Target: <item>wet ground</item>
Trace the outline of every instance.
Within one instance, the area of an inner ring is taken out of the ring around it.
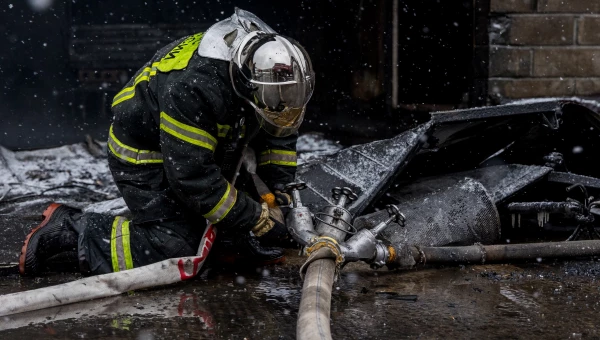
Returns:
[[[538,263],[511,265],[479,265],[459,267],[422,268],[408,271],[371,270],[365,265],[352,264],[346,267],[335,287],[332,300],[331,325],[334,339],[455,338],[600,338],[600,288],[596,277],[600,274],[600,261],[547,262]],[[0,339],[42,338],[61,339],[171,339],[182,338],[265,339],[293,339],[302,282],[297,273],[301,260],[290,251],[288,263],[284,265],[238,271],[231,269],[208,270],[200,278],[165,288],[134,292],[118,297],[0,318]],[[0,293],[5,294],[64,282],[76,278],[68,275],[54,275],[36,279],[5,277],[0,279]]]
[[[540,263],[451,267],[429,267],[406,271],[370,270],[367,265],[351,264],[345,268],[335,286],[332,299],[331,318],[333,339],[458,338],[600,338],[598,322],[600,318],[600,289],[597,278],[600,274],[600,261],[587,261],[554,262],[543,259]],[[0,339],[175,339],[179,338],[260,339],[294,339],[302,283],[297,271],[303,260],[290,251],[286,265],[254,269],[210,269],[197,279],[167,287],[135,292],[116,297],[0,318]],[[102,170],[103,159],[79,162],[81,169],[62,169],[46,165],[49,158],[59,165],[83,157],[77,148],[53,155],[39,154],[33,163],[31,152],[12,158],[4,155],[7,178],[0,193],[0,265],[17,261],[23,238],[41,219],[40,214],[49,202],[56,201],[83,206],[106,201],[115,189],[106,178],[107,169]],[[0,277],[0,295],[42,287],[78,279],[74,275],[57,274],[34,279],[12,276]],[[307,151],[318,150],[329,152],[337,148],[317,139],[303,141]],[[97,172],[88,174],[84,170],[91,167]],[[104,206],[107,212],[112,212],[112,206]],[[318,152],[303,157],[318,157]]]

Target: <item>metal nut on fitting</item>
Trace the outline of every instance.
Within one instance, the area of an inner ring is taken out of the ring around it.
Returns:
[[[391,255],[389,251],[389,248],[384,245],[380,242],[376,244],[376,254],[370,267],[374,269],[383,267],[387,262],[385,261],[389,259]]]

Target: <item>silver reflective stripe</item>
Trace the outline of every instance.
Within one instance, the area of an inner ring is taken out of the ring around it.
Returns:
[[[237,197],[237,190],[228,183],[227,189],[221,199],[210,212],[203,216],[211,222],[211,223],[215,224],[224,219],[235,204]]]
[[[123,244],[122,239],[123,235],[122,234],[122,228],[123,224],[126,220],[124,218],[120,218],[120,219],[117,226],[116,231],[115,239],[113,240],[116,244],[116,249],[119,268],[119,271],[123,271],[128,269],[127,268],[125,260]]]

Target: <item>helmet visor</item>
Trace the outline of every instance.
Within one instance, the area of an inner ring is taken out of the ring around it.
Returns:
[[[258,33],[250,34],[240,47],[230,67],[234,88],[240,96],[246,98],[255,110],[261,126],[271,134],[277,136],[285,136],[296,132],[304,117],[305,107],[313,93],[315,78],[311,63],[307,53],[298,43],[291,39],[273,34]]]
[[[256,113],[261,116],[263,121],[273,126],[273,130],[263,126],[268,132],[276,136],[283,136],[282,133],[288,135],[296,132],[304,117],[305,109],[306,105],[312,94],[312,85],[308,82],[295,82],[291,84],[268,84],[251,81],[256,86],[254,100]]]

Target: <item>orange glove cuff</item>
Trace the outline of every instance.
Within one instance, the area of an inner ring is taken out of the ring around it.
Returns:
[[[270,208],[274,208],[278,206],[275,198],[274,194],[270,193],[265,194],[261,195],[261,202],[267,203],[268,207]]]

